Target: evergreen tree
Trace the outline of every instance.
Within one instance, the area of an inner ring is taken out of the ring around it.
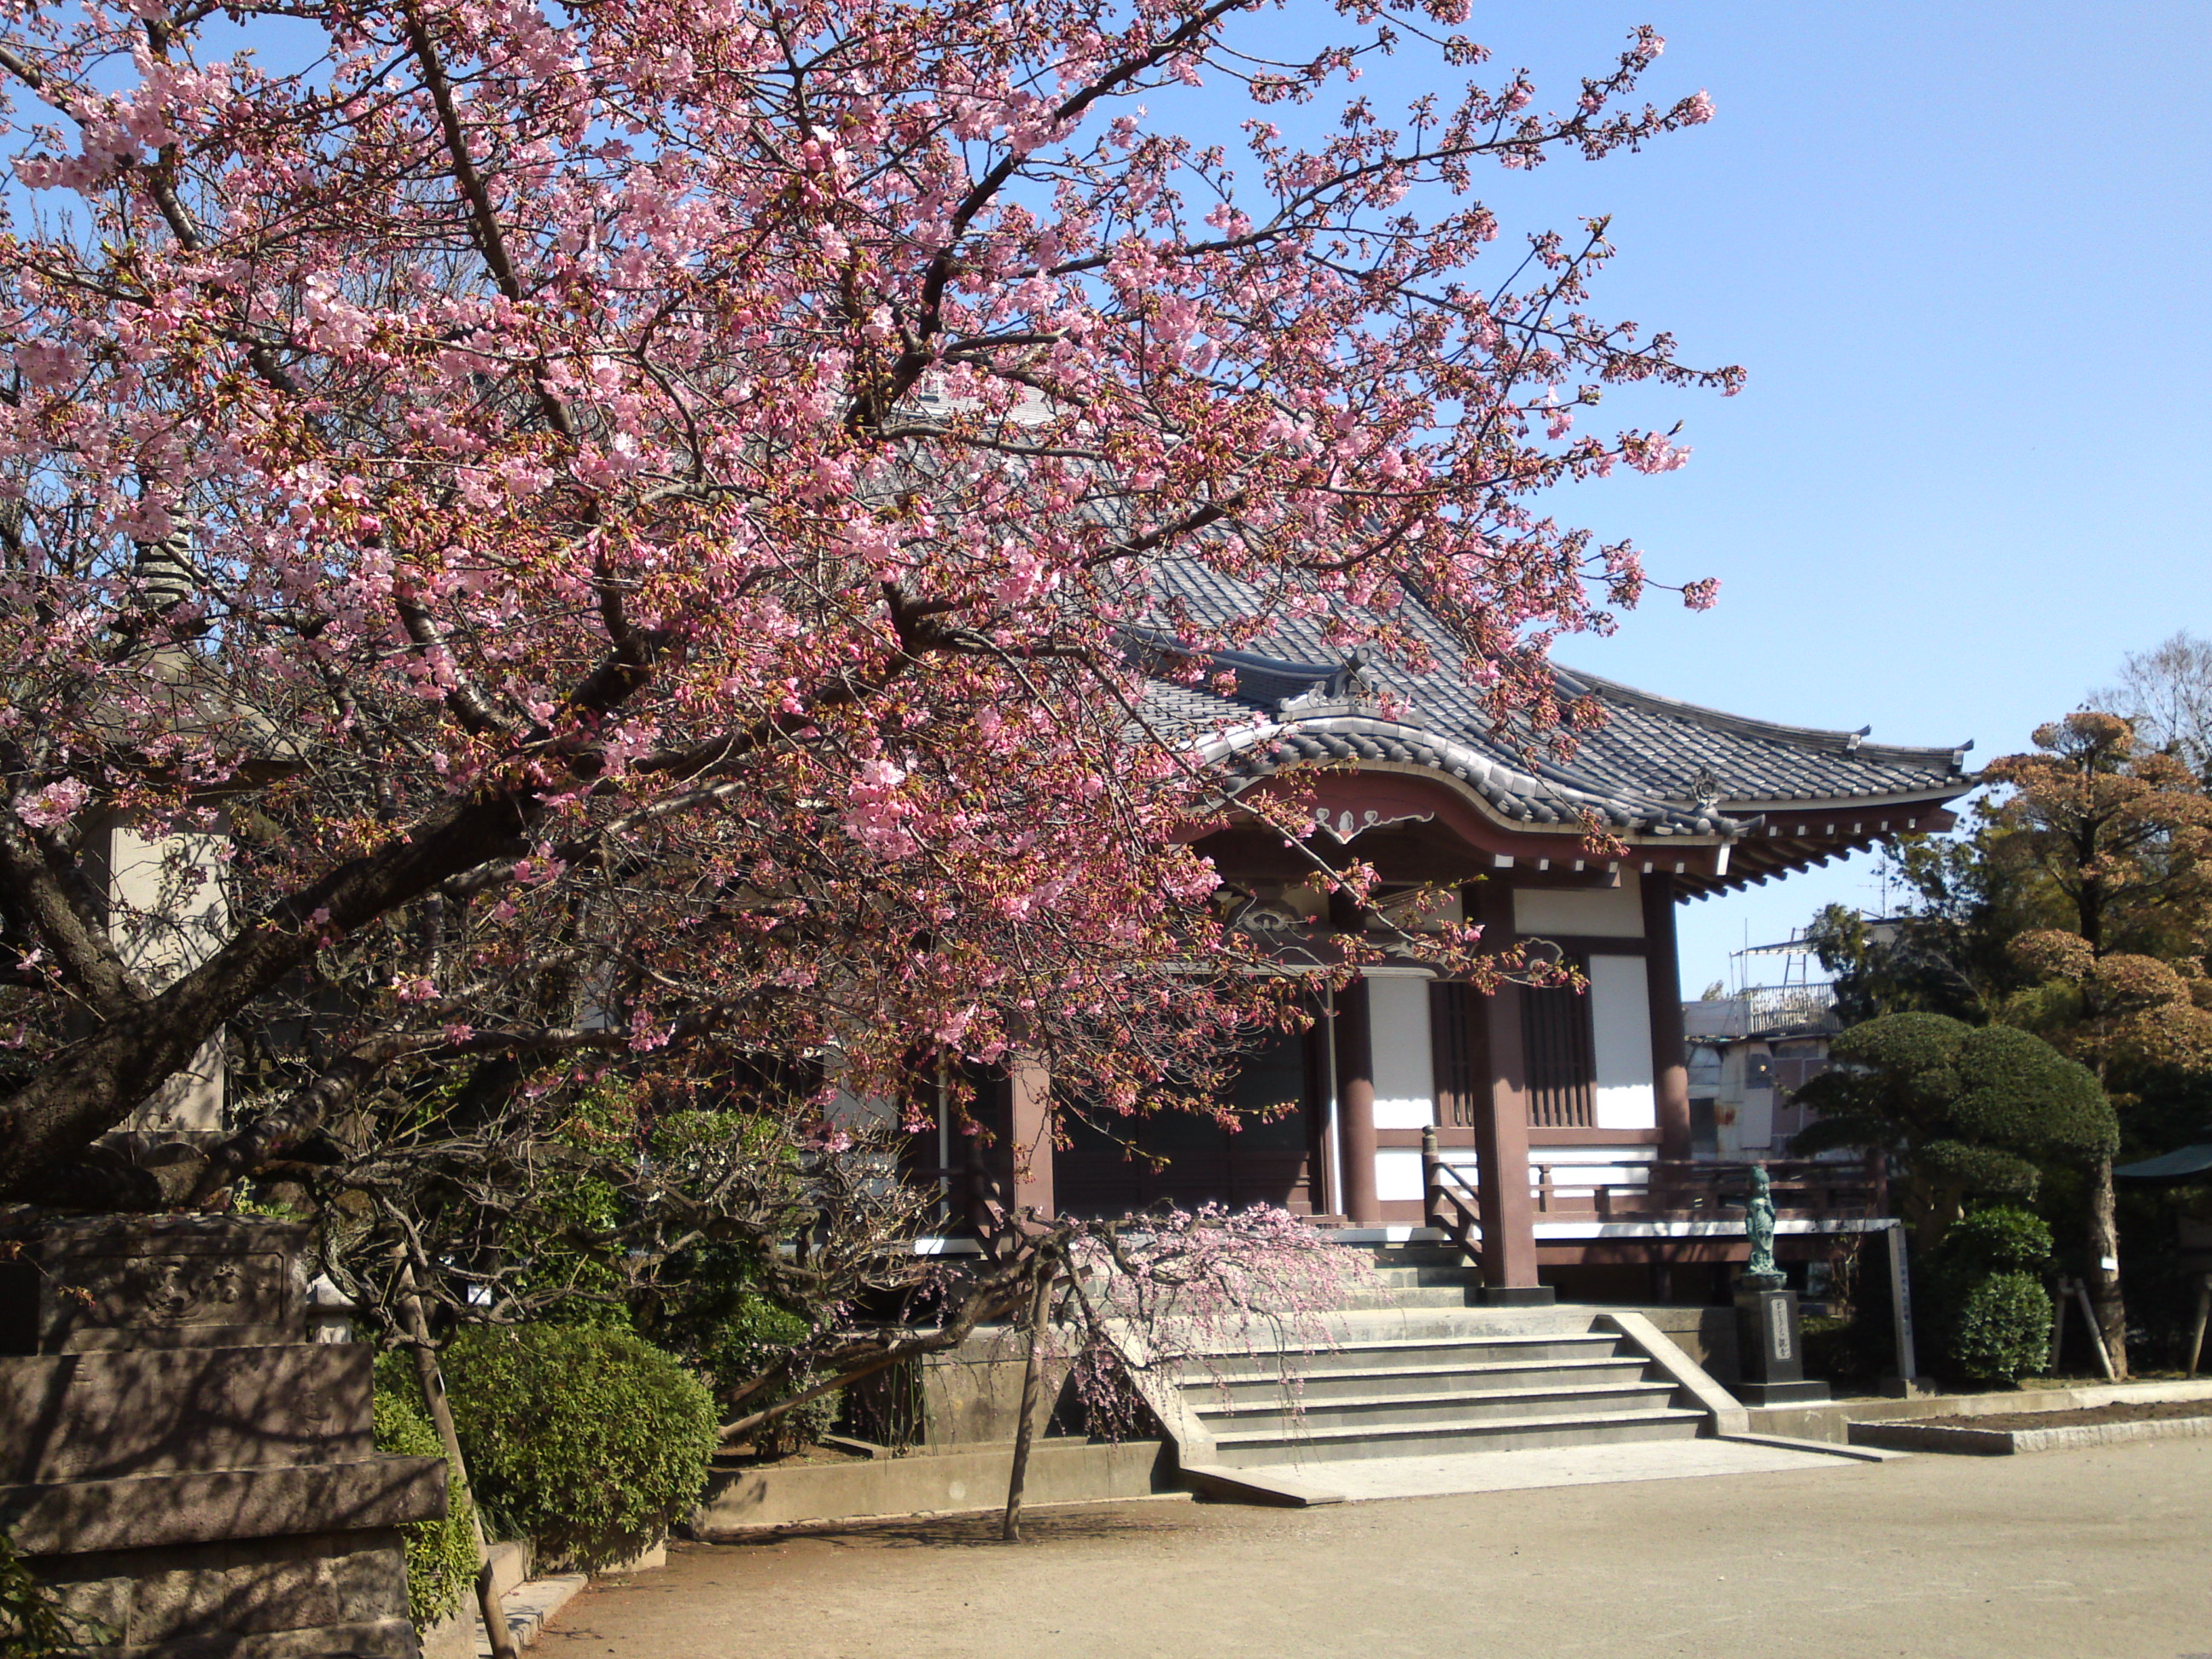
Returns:
[[[1879,1017],[1844,1031],[1832,1048],[1841,1066],[1807,1083],[1798,1097],[1820,1115],[1794,1139],[1791,1150],[1801,1157],[1844,1147],[1888,1152],[1900,1173],[1898,1203],[1923,1253],[1936,1249],[1972,1200],[2031,1200],[2038,1190],[2039,1162],[2108,1163],[2118,1133],[2111,1107],[2093,1073],[2030,1033],[2002,1025],[1974,1027],[1941,1014],[1909,1012]]]

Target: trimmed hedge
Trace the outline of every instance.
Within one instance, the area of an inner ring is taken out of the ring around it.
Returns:
[[[720,1319],[702,1325],[695,1340],[695,1357],[719,1389],[731,1390],[763,1373],[811,1334],[808,1323],[749,1290],[740,1289],[729,1298],[728,1310]],[[797,1407],[753,1432],[754,1449],[765,1458],[782,1457],[818,1442],[835,1427],[842,1408],[842,1390],[833,1391]],[[755,1403],[775,1404],[810,1385],[812,1379],[803,1373]]]
[[[2046,1288],[2033,1274],[2018,1270],[1993,1273],[1975,1281],[1950,1315],[1950,1355],[1969,1376],[2011,1383],[2024,1375],[2040,1372],[2046,1365],[2054,1313]]]
[[[1934,1309],[1943,1331],[1945,1357],[1968,1378],[2010,1383],[2045,1369],[2054,1310],[2038,1272],[2051,1252],[2052,1238],[2049,1225],[2032,1212],[2012,1206],[1985,1206],[1969,1212],[1948,1230],[1930,1265]]]
[[[410,1617],[419,1633],[455,1613],[474,1582],[480,1565],[471,1506],[448,1467],[448,1514],[445,1519],[404,1523],[401,1528],[405,1553]],[[436,1429],[409,1391],[380,1386],[374,1395],[374,1442],[379,1451],[418,1456],[443,1456],[443,1446]]]
[[[2054,1240],[2049,1225],[2034,1212],[2016,1206],[1991,1205],[1970,1211],[1948,1231],[1941,1253],[1946,1262],[1956,1268],[1976,1273],[2002,1272],[2038,1267],[2051,1255]]]
[[[537,1326],[465,1330],[448,1346],[442,1361],[448,1396],[478,1501],[501,1535],[530,1537],[548,1563],[589,1571],[627,1559],[665,1537],[671,1522],[688,1513],[700,1494],[718,1436],[714,1401],[706,1386],[675,1358],[628,1331],[592,1326]]]

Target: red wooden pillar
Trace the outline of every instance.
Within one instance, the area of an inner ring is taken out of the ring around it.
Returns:
[[[1692,1156],[1686,1043],[1680,981],[1674,878],[1670,873],[1655,872],[1641,877],[1641,889],[1656,1124],[1660,1133],[1659,1157],[1665,1161],[1686,1161]]]
[[[1017,1212],[1028,1208],[1042,1218],[1054,1215],[1054,1152],[1050,1105],[1050,1073],[1035,1059],[1020,1059],[1012,1065],[1010,1076],[1011,1131],[1013,1171],[1012,1206]]]
[[[1555,1300],[1553,1290],[1539,1283],[1530,1176],[1520,988],[1507,984],[1486,1000],[1489,1090],[1475,1123],[1482,1225],[1482,1303],[1492,1305],[1542,1305]],[[1515,933],[1511,888],[1504,876],[1495,874],[1475,886],[1485,945],[1501,947],[1513,943]]]
[[[1353,1226],[1371,1227],[1382,1224],[1376,1182],[1376,1139],[1374,1118],[1375,1100],[1368,987],[1364,978],[1336,994],[1334,1018],[1342,1202],[1346,1218]]]

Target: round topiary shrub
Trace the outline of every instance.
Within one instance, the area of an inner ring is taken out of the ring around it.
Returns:
[[[2041,1370],[2046,1364],[2053,1316],[2052,1305],[2045,1286],[2033,1273],[2007,1270],[1981,1277],[1966,1290],[1951,1316],[1950,1354],[1969,1376],[2011,1383],[2021,1376]]]
[[[448,1469],[448,1515],[443,1519],[404,1523],[400,1528],[404,1546],[410,1616],[419,1633],[454,1613],[460,1606],[464,1594],[473,1585],[479,1565],[479,1553],[469,1500]],[[374,1396],[374,1443],[380,1451],[414,1456],[443,1456],[443,1448],[435,1427],[409,1393],[380,1386]]]
[[[442,1361],[450,1402],[478,1501],[501,1535],[531,1537],[544,1562],[588,1571],[628,1559],[665,1536],[670,1522],[687,1512],[698,1498],[718,1437],[714,1402],[707,1388],[676,1358],[628,1331],[592,1327],[531,1326],[465,1330],[447,1350]]]
[[[1982,1273],[2020,1270],[2039,1267],[2052,1254],[2053,1240],[2050,1226],[2033,1212],[2014,1206],[1989,1205],[1970,1211],[1950,1228],[1941,1248],[1945,1261],[1967,1272]]]

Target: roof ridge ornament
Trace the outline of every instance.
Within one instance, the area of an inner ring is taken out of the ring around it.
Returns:
[[[1382,689],[1368,670],[1375,657],[1370,647],[1364,644],[1353,648],[1328,676],[1301,692],[1279,701],[1278,714],[1291,720],[1324,714],[1354,714],[1381,718],[1386,715]]]

